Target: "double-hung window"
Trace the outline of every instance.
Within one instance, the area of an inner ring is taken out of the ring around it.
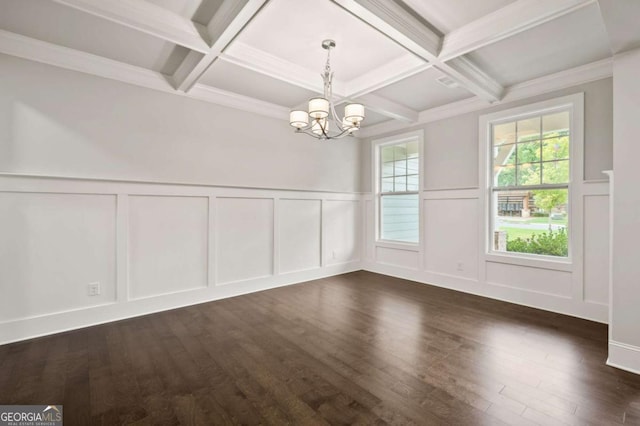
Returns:
[[[556,106],[521,113],[522,108],[516,116],[497,118],[487,122],[488,147],[489,215],[489,252],[508,254],[551,256],[558,258],[569,258],[570,240],[570,202],[572,161],[571,154],[574,141],[572,132],[573,108],[571,104],[561,104]]]
[[[378,232],[379,240],[404,243],[419,243],[420,227],[419,202],[420,188],[421,137],[417,135],[404,135],[385,143],[376,144],[377,171],[378,219]]]

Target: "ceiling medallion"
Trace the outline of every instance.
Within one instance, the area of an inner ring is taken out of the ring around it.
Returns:
[[[327,59],[322,77],[324,85],[324,96],[311,98],[308,103],[308,112],[303,110],[294,110],[290,112],[290,125],[296,128],[296,133],[303,133],[322,140],[338,139],[348,135],[352,136],[353,132],[357,131],[360,127],[360,125],[365,116],[365,108],[363,104],[357,103],[350,103],[345,106],[345,113],[343,119],[339,120],[335,110],[335,105],[332,99],[332,84],[333,74],[330,64],[330,50],[336,46],[335,40],[323,40],[322,47],[327,50]],[[330,131],[330,122],[333,122],[334,130]]]

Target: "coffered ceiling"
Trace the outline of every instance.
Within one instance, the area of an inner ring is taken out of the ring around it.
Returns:
[[[334,93],[338,101],[360,101],[368,107],[362,133],[370,135],[429,120],[610,75],[612,53],[606,28],[622,12],[610,10],[616,3],[606,0],[607,11],[596,0],[351,0],[0,0],[0,52],[146,87],[285,119],[289,110],[322,91],[321,73],[326,55],[319,43],[328,37],[337,41],[331,61],[335,76]],[[627,31],[619,36],[627,45],[635,42]]]

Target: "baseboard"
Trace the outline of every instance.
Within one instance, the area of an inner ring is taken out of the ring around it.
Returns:
[[[565,297],[531,291],[513,287],[499,286],[479,281],[478,279],[451,275],[428,271],[409,269],[400,267],[369,262],[363,262],[363,269],[368,271],[410,280],[421,283],[449,289],[516,304],[602,323],[608,323],[608,309],[606,305],[573,300]]]
[[[121,302],[115,302],[92,307],[9,321],[0,323],[0,345],[116,321],[150,314],[242,295],[284,286],[298,284],[313,280],[361,270],[361,263],[356,261],[309,270],[289,273],[233,283],[221,286],[215,286]]]
[[[606,362],[607,365],[636,374],[640,374],[640,347],[635,346],[611,340],[609,342],[609,356]]]

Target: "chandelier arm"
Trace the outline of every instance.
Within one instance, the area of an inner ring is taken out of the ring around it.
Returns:
[[[296,129],[296,133],[302,133],[310,136],[314,138],[319,139],[329,140],[342,138],[346,136],[354,136],[347,131],[349,130],[344,130],[341,132],[337,134],[332,136],[328,134],[320,136],[308,130],[310,128],[299,128],[301,129]]]

